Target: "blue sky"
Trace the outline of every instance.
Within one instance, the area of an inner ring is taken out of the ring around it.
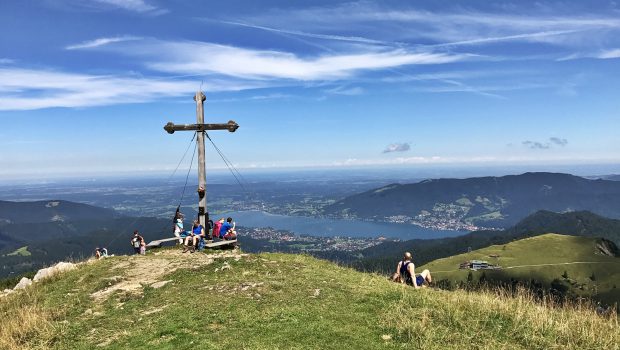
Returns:
[[[241,126],[237,133],[211,132],[211,137],[240,170],[303,167],[392,167],[540,165],[541,170],[552,164],[620,164],[620,5],[614,1],[310,1],[206,1],[202,2],[146,0],[1,1],[0,2],[0,178],[127,173],[165,172],[174,169],[192,137],[190,133],[166,134],[162,128],[166,122],[195,123],[195,106],[191,97],[201,86],[206,95],[205,120],[214,123],[236,120]],[[208,169],[222,168],[224,164],[208,146]]]

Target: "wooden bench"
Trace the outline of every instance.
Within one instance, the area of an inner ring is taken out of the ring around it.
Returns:
[[[164,239],[156,240],[150,242],[145,246],[148,248],[157,248],[161,247],[162,243],[172,241],[180,239],[178,237],[174,237],[172,238],[168,238]]]
[[[237,243],[237,239],[233,239],[235,240],[226,240],[215,242],[207,243],[205,244],[205,248],[212,248],[224,246],[229,245],[235,246]]]
[[[214,248],[229,245],[235,246],[237,243],[237,239],[233,239],[235,240],[226,240],[215,242],[207,240],[205,246],[205,248]],[[172,238],[168,238],[157,240],[152,241],[147,244],[146,247],[149,248],[160,248],[162,244],[162,243],[166,242],[173,241],[180,239],[178,237],[174,237]]]

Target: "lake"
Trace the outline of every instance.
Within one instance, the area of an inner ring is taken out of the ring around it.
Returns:
[[[288,230],[297,234],[303,234],[315,236],[338,236],[361,237],[377,237],[381,236],[406,240],[411,239],[423,239],[453,237],[469,233],[465,231],[438,230],[428,229],[413,225],[392,223],[372,222],[357,220],[345,220],[282,215],[272,214],[260,211],[241,211],[224,213],[220,216],[231,216],[239,227],[272,227],[276,229]]]

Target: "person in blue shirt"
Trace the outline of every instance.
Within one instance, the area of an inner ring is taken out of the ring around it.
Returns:
[[[188,251],[195,252],[197,242],[201,239],[205,237],[205,233],[204,229],[202,225],[200,225],[199,220],[194,220],[194,225],[193,223],[192,231],[185,239],[183,253]],[[190,240],[192,241],[192,245],[190,249],[189,245]]]
[[[228,217],[226,221],[221,225],[220,232],[220,237],[221,237],[226,240],[231,240],[236,239],[236,233],[235,229],[236,225],[231,217]]]

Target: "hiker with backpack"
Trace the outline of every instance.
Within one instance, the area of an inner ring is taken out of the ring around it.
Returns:
[[[140,254],[144,255],[146,246],[144,239],[139,233],[138,230],[134,230],[133,236],[130,242],[131,244],[134,249],[135,254]]]
[[[415,266],[412,261],[412,255],[409,251],[404,254],[403,260],[399,262],[397,266],[396,271],[392,277],[392,280],[396,282],[405,283],[414,287],[417,289],[423,287],[425,287],[432,282],[431,272],[427,269],[423,270],[417,277],[415,274]]]

